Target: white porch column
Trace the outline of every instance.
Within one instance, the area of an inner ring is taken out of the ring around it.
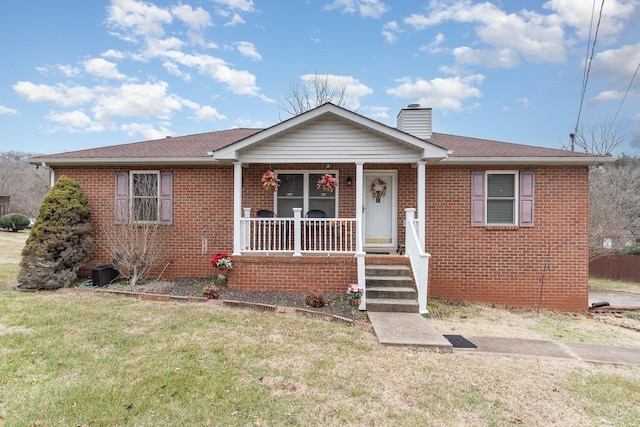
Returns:
[[[426,178],[426,162],[417,162],[417,217],[419,226],[418,233],[421,247],[420,248],[423,253],[425,250],[425,206],[426,200],[425,196],[426,184],[425,180]]]
[[[356,248],[357,274],[358,286],[364,290],[359,308],[359,310],[366,310],[366,289],[365,266],[365,253],[363,249],[364,234],[363,233],[363,223],[362,225],[364,203],[363,196],[364,187],[363,166],[364,162],[356,162],[356,176],[355,180],[356,184],[356,201],[355,206],[356,212]]]
[[[242,243],[241,221],[242,209],[242,162],[234,162],[234,189],[233,212],[233,220],[234,240],[233,255],[236,256],[241,255]]]

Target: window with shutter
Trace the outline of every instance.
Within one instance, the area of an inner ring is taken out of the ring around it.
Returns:
[[[471,175],[471,226],[498,225],[519,225],[525,227],[533,227],[534,207],[534,193],[535,183],[533,171],[473,171]]]
[[[133,171],[129,172],[117,172],[115,183],[115,224],[124,224],[130,222],[158,222],[162,224],[172,224],[173,220],[172,213],[172,206],[173,176],[171,171]]]

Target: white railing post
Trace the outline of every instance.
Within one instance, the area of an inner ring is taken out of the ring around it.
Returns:
[[[301,223],[301,214],[302,208],[293,208],[294,218],[294,228],[293,232],[294,238],[294,252],[293,256],[302,256],[302,247],[301,232],[302,228]]]
[[[245,250],[250,248],[251,225],[251,221],[241,221],[242,224],[241,229],[243,234],[242,239],[243,244],[242,249]],[[244,212],[244,218],[249,219],[251,215],[251,208],[243,208]]]
[[[405,220],[406,224],[405,239],[405,246],[406,256],[409,257],[410,262],[414,277],[416,281],[418,292],[419,313],[424,314],[428,313],[427,306],[428,274],[429,262],[430,254],[426,253],[421,247],[420,236],[416,227],[415,212],[415,208],[408,208],[404,210],[406,214]]]

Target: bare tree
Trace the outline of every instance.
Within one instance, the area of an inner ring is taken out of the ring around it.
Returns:
[[[611,120],[593,121],[588,127],[580,126],[574,136],[573,143],[577,149],[589,153],[606,156],[612,155],[615,149],[623,143],[625,139],[623,129],[620,125],[615,125]]]
[[[163,227],[159,222],[158,175],[154,173],[141,173],[133,175],[131,182],[132,193],[131,202],[131,211],[128,215],[130,220],[125,224],[110,225],[103,230],[106,237],[107,247],[111,257],[115,260],[115,267],[123,278],[128,279],[131,285],[143,283],[148,277],[152,269],[160,263],[163,257]]]
[[[348,99],[346,92],[347,88],[346,82],[340,82],[334,79],[332,80],[329,75],[312,74],[314,75],[304,76],[299,81],[290,83],[289,87],[284,96],[284,104],[277,105],[279,109],[290,115],[295,116],[310,110],[323,104],[329,102],[339,106],[344,106]]]
[[[38,168],[25,162],[25,160],[35,154],[11,151],[0,153],[0,196],[10,196],[10,204],[8,212],[19,213],[23,214],[29,217],[36,217],[40,204],[49,189],[49,172],[43,168]]]
[[[640,159],[624,157],[608,167],[593,168],[590,172],[590,230],[589,243],[591,260],[595,259],[612,252],[624,249],[629,238],[634,239],[640,235]]]

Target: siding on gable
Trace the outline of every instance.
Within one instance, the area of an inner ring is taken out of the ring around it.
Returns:
[[[342,163],[360,161],[382,163],[413,162],[421,160],[422,156],[422,151],[401,143],[390,143],[389,139],[364,130],[345,122],[329,118],[323,118],[296,129],[292,130],[276,138],[252,146],[240,152],[240,160],[244,162],[268,162],[277,163],[286,158],[288,162],[306,162],[310,160],[321,162],[335,162],[337,158]]]

